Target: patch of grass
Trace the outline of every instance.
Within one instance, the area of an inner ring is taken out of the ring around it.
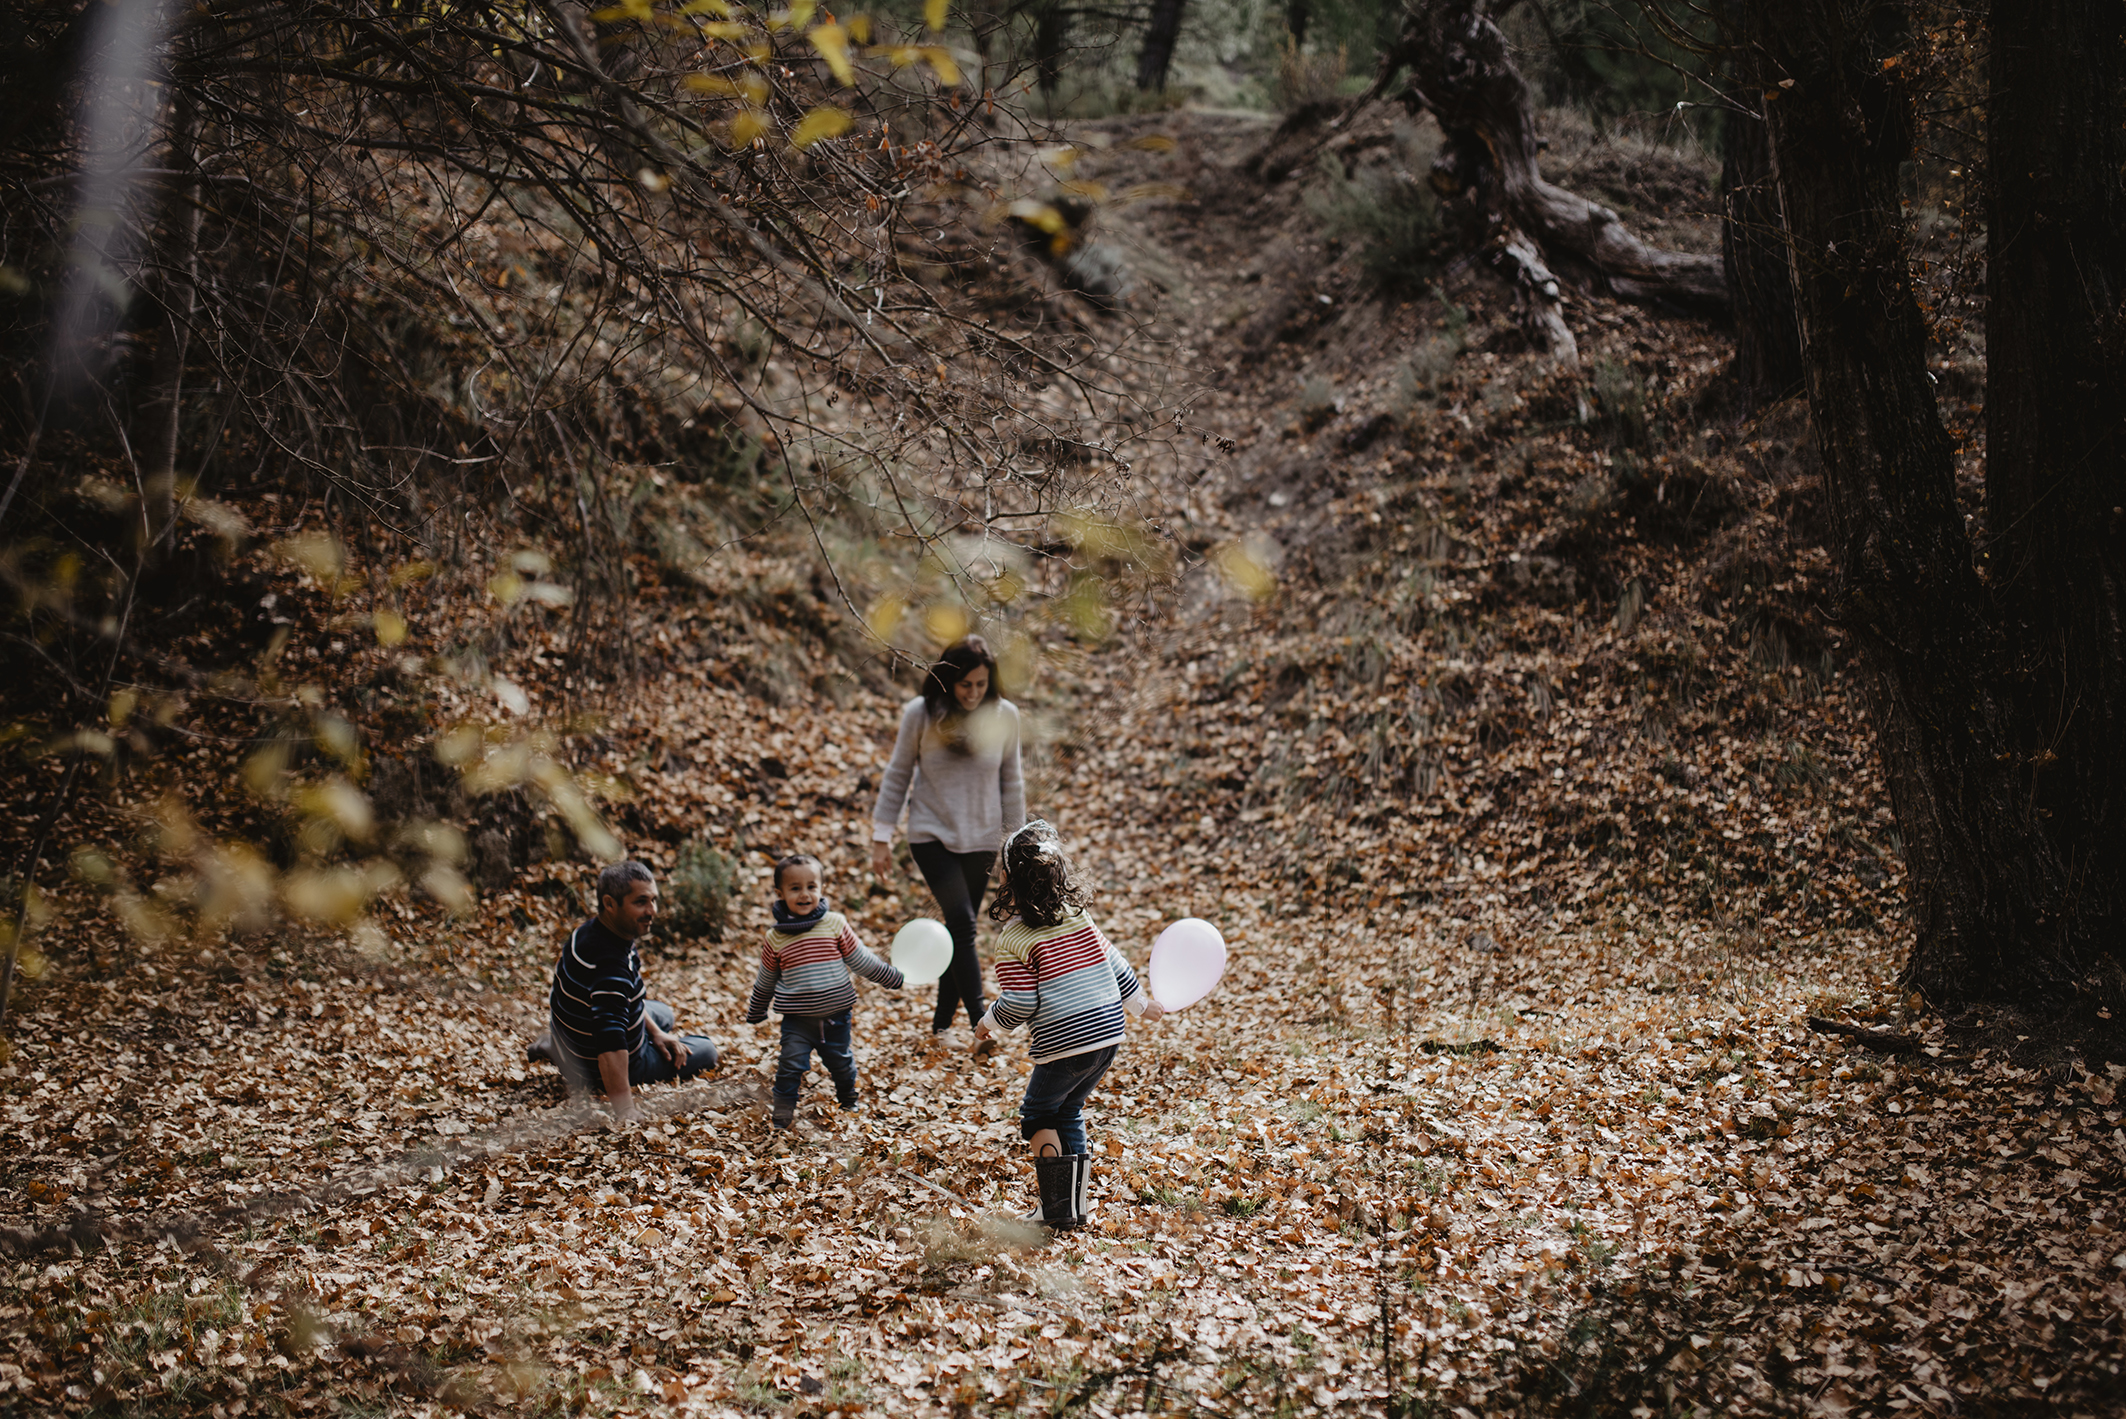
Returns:
[[[1436,246],[1442,230],[1438,197],[1421,174],[1429,169],[1438,141],[1427,131],[1409,130],[1400,137],[1391,160],[1348,169],[1333,155],[1324,154],[1318,185],[1306,195],[1306,204],[1330,237],[1359,245],[1361,266],[1368,277],[1385,290],[1421,291],[1437,274]]]
[[[1349,61],[1347,47],[1339,45],[1334,53],[1307,54],[1287,36],[1279,43],[1275,76],[1271,85],[1271,97],[1280,110],[1290,113],[1313,104],[1327,102],[1338,97],[1348,73]]]

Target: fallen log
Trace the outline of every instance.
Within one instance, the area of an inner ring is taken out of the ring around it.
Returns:
[[[1867,1029],[1859,1026],[1810,1015],[1805,1022],[1812,1032],[1845,1037],[1874,1052],[1901,1055],[1921,1053],[1925,1042],[1917,1037]]]

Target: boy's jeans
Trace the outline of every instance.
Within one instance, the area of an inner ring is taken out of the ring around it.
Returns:
[[[779,1108],[793,1107],[798,1099],[803,1075],[815,1050],[835,1084],[838,1103],[846,1107],[857,1102],[856,1084],[857,1070],[853,1054],[851,1012],[847,1011],[828,1017],[784,1016],[781,1023],[780,1054],[773,1094]]]
[[[1086,1098],[1117,1056],[1118,1046],[1112,1046],[1036,1065],[1029,1079],[1021,1110],[1021,1136],[1029,1140],[1042,1129],[1056,1129],[1064,1156],[1087,1153],[1088,1147],[1081,1109]]]

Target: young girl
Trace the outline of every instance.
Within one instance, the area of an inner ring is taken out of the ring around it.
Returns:
[[[763,1022],[771,1009],[783,1015],[779,1060],[773,1092],[772,1123],[778,1130],[792,1127],[803,1076],[816,1050],[833,1081],[841,1109],[859,1111],[851,1016],[856,996],[851,970],[891,990],[904,985],[901,972],[863,947],[842,914],[828,910],[821,883],[822,863],[815,855],[799,853],[785,857],[774,865],[775,923],[768,934],[745,1018],[749,1024]]]
[[[1004,881],[991,908],[992,919],[1009,920],[994,945],[999,998],[976,1026],[977,1045],[997,1031],[1029,1024],[1034,1067],[1020,1111],[1022,1137],[1029,1142],[1043,1185],[1037,1218],[1060,1230],[1084,1221],[1090,1158],[1081,1110],[1086,1098],[1113,1061],[1124,1033],[1125,1011],[1155,1022],[1165,1010],[1142,989],[1130,965],[1106,939],[1083,909],[1091,894],[1077,882],[1056,830],[1038,818],[1014,833],[1004,844]],[[1047,1185],[1059,1178],[1068,1178],[1067,1187]]]

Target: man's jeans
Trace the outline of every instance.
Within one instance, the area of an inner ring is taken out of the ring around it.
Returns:
[[[718,1048],[711,1038],[699,1035],[680,1036],[689,1053],[684,1069],[675,1069],[669,1058],[653,1042],[646,1028],[640,1046],[630,1058],[629,1081],[631,1087],[691,1078],[717,1066]],[[586,1060],[573,1053],[559,1024],[550,1020],[550,1040],[570,1095],[603,1095],[604,1087],[595,1056]],[[646,1017],[661,1031],[669,1033],[677,1018],[671,1006],[659,1001],[648,1001],[645,1006]]]
[[[1063,1155],[1084,1154],[1089,1149],[1081,1112],[1085,1099],[1116,1058],[1118,1046],[1111,1045],[1105,1048],[1036,1065],[1029,1079],[1020,1112],[1022,1138],[1030,1139],[1044,1129],[1056,1129]]]
[[[856,1085],[857,1071],[853,1053],[851,1011],[825,1017],[787,1016],[782,1017],[779,1064],[772,1092],[780,1113],[794,1107],[800,1092],[802,1079],[815,1050],[834,1081],[838,1102],[846,1108],[857,1101]]]

